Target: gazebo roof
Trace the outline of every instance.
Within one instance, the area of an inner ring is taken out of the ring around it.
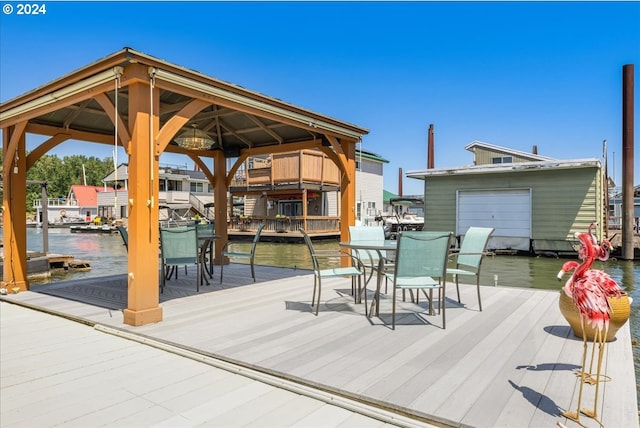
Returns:
[[[140,64],[136,76],[125,71],[120,77],[121,84],[117,92],[118,111],[126,124],[128,113],[128,82],[139,80],[148,82],[152,77],[159,90],[160,126],[194,99],[199,99],[214,102],[197,113],[182,129],[187,129],[193,125],[209,134],[216,143],[212,148],[223,150],[226,157],[236,157],[243,148],[255,148],[314,140],[325,142],[326,135],[358,141],[368,130],[282,101],[127,48],[117,52],[24,94],[0,104],[0,120],[3,128],[28,120],[27,132],[52,136],[62,132],[73,133],[70,138],[101,143],[113,143],[114,127],[106,99],[115,106],[115,77],[131,64]],[[165,150],[171,152],[182,152],[172,142]],[[86,95],[104,93],[107,98],[93,98]],[[69,100],[61,105],[60,100]]]

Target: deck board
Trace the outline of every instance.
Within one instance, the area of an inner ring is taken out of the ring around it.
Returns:
[[[441,329],[441,316],[426,314],[426,303],[399,302],[396,331],[390,329],[391,296],[382,295],[380,317],[364,317],[364,305],[353,303],[349,279],[335,279],[324,282],[319,317],[314,315],[310,306],[313,279],[309,271],[256,266],[257,283],[253,283],[246,265],[232,264],[225,268],[224,285],[218,285],[218,276],[197,295],[183,278],[168,287],[166,299],[162,303],[164,320],[160,323],[136,327],[123,325],[121,312],[33,292],[25,292],[8,298],[62,312],[213,355],[311,386],[349,396],[387,410],[391,409],[453,426],[518,426],[526,427],[553,426],[558,422],[570,425],[560,413],[575,406],[578,382],[573,370],[580,365],[582,341],[574,337],[558,309],[558,291],[482,286],[483,312],[478,311],[474,287],[461,287],[462,304],[458,304],[454,287],[449,286],[447,292],[447,330]],[[614,380],[601,384],[601,414],[606,426],[637,426],[637,401],[629,329],[628,325],[618,331],[618,340],[607,345],[606,372]],[[276,397],[273,404],[255,391],[248,391],[246,405],[264,406],[265,421],[283,417]],[[320,424],[323,417],[335,426],[348,426],[348,420],[334,414],[324,416],[318,408],[318,419],[302,413],[299,420],[289,416],[289,423],[301,426]],[[190,417],[201,423],[221,423],[231,420],[231,414],[201,414],[194,410]],[[169,418],[158,423],[168,425],[181,421]],[[598,425],[585,418],[587,427]],[[246,426],[258,424],[246,419]]]

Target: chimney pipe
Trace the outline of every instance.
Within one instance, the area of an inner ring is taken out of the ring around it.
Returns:
[[[628,64],[623,66],[622,123],[622,259],[629,260],[633,260],[634,256],[633,236],[634,232],[634,190],[633,186],[634,168],[634,64]]]
[[[538,150],[537,145],[533,145],[532,153],[536,155],[538,154]]]
[[[398,185],[398,196],[402,196],[403,194],[402,184],[403,180],[402,173],[402,168],[399,168]]]
[[[434,125],[430,123],[428,133],[428,145],[427,168],[431,169],[435,168],[434,153]]]

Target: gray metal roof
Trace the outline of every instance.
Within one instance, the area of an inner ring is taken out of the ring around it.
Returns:
[[[411,178],[424,179],[433,176],[460,175],[467,174],[490,174],[512,172],[540,171],[558,169],[595,168],[600,168],[601,164],[599,160],[595,158],[587,159],[561,160],[524,162],[501,164],[475,165],[458,167],[407,171],[406,176]]]

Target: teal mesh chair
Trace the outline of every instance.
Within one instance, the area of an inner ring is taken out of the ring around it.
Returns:
[[[160,228],[162,270],[162,276],[161,291],[163,291],[166,282],[168,269],[172,268],[177,270],[178,266],[196,265],[196,287],[198,292],[202,275],[200,263],[197,233],[195,227],[176,227],[174,228]]]
[[[308,234],[302,228],[298,230],[302,235],[309,250],[312,261],[314,273],[314,288],[311,302],[312,308],[315,304],[315,315],[318,316],[321,296],[322,280],[328,278],[346,277],[357,278],[358,288],[354,294],[359,297],[362,286],[362,278],[365,273],[364,265],[358,258],[346,252],[339,250],[316,250]],[[344,257],[348,257],[352,266],[321,269],[321,259],[326,261],[333,260],[337,262]],[[364,289],[365,303],[365,313],[367,313],[367,296],[366,289]],[[317,292],[317,301],[316,298],[316,290]]]
[[[128,232],[126,228],[121,225],[117,225],[116,228],[120,234],[123,241],[123,246],[124,244],[128,252]]]
[[[369,275],[365,282],[369,283],[374,272],[380,275],[394,267],[393,259],[395,256],[395,252],[380,250],[382,251],[368,250],[352,250],[357,257],[362,261],[365,267],[369,269]],[[385,241],[385,236],[384,228],[380,226],[349,226],[350,241]],[[379,263],[382,257],[382,264]],[[385,285],[385,294],[386,292],[386,283]],[[381,268],[382,272],[378,272]]]
[[[488,242],[494,230],[493,228],[477,227],[469,227],[463,238],[459,251],[451,254],[456,257],[453,261],[453,266],[447,270],[447,275],[455,275],[455,279],[458,301],[460,304],[459,280],[459,276],[468,276],[475,277],[476,282],[479,310],[482,311],[481,295],[480,290],[480,274],[483,257],[485,255]]]
[[[448,255],[453,236],[451,232],[404,231],[399,235],[396,253],[395,268],[392,273],[388,272],[384,274],[393,285],[392,316],[392,329],[395,329],[396,311],[396,290],[422,292],[429,300],[430,314],[433,310],[433,290],[438,290],[438,309],[442,316],[442,328],[446,329],[445,302],[445,291]]]
[[[222,250],[223,257],[246,259],[249,261],[251,272],[252,277],[254,282],[256,281],[255,276],[254,265],[254,261],[256,246],[260,239],[260,236],[265,225],[265,223],[261,223],[256,232],[253,239],[249,252],[228,251],[229,246],[234,242],[228,240]],[[223,277],[223,272],[224,262],[220,266],[220,283],[222,283]]]

